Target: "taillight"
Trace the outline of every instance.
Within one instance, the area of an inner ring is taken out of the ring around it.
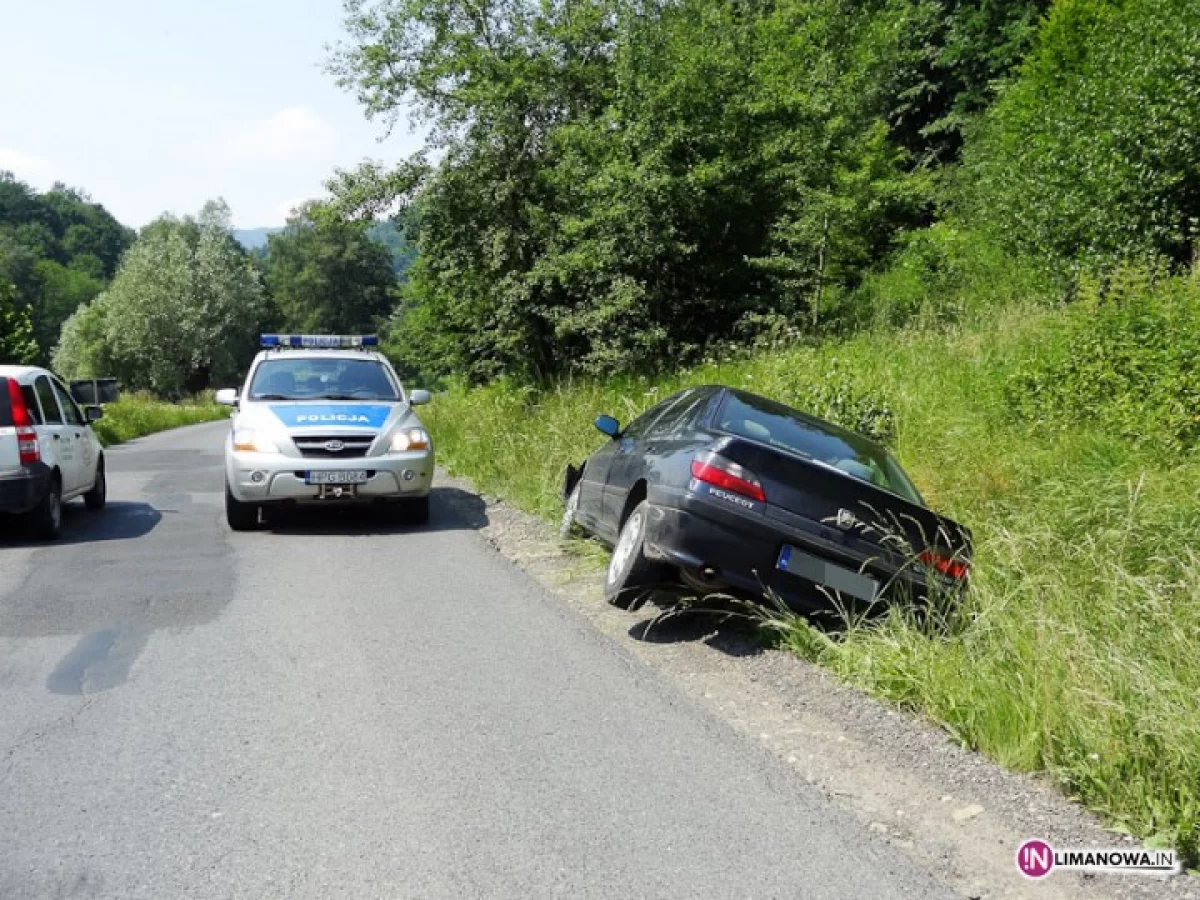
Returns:
[[[700,453],[691,463],[691,475],[697,480],[761,502],[766,502],[766,497],[762,487],[756,476],[741,466],[713,452]]]
[[[8,381],[9,395],[13,421],[18,441],[19,462],[23,464],[38,463],[41,459],[39,442],[23,395],[18,382],[11,377]]]
[[[955,580],[961,580],[967,576],[970,566],[969,561],[959,557],[948,555],[942,551],[934,549],[927,549],[919,555],[920,561],[926,565]]]

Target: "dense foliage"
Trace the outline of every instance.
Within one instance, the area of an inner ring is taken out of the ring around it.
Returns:
[[[269,237],[263,261],[266,285],[272,297],[277,315],[276,327],[284,330],[314,333],[373,333],[392,310],[396,280],[391,249],[370,236],[367,224],[325,218],[314,220],[303,212],[291,220],[285,230]]]
[[[60,185],[40,194],[7,172],[0,172],[0,281],[15,286],[15,305],[30,316],[36,348],[35,359],[45,363],[58,339],[61,324],[80,306],[98,294],[115,272],[121,256],[133,240],[132,232],[118,223],[104,208],[76,190]],[[0,329],[0,342],[6,341],[7,335]]]
[[[37,346],[33,336],[33,328],[29,310],[18,308],[15,301],[16,291],[12,285],[0,280],[0,364],[28,364],[34,361],[37,354]]]
[[[1005,241],[1045,257],[1093,266],[1122,258],[1162,255],[1180,264],[1194,261],[1200,216],[1200,11],[1193,0],[1059,0],[1041,33],[1037,51],[1025,65],[1021,78],[1003,94],[967,154],[965,185],[970,215]]]
[[[408,365],[485,380],[503,372],[530,379],[561,372],[605,372],[651,368],[696,357],[715,341],[752,335],[789,323],[814,332],[845,318],[845,296],[894,249],[904,234],[933,222],[948,190],[937,172],[957,162],[968,127],[1031,46],[1044,2],[997,0],[982,5],[948,0],[791,0],[765,5],[725,4],[712,0],[465,3],[460,0],[349,0],[349,38],[333,64],[343,83],[357,91],[369,113],[387,117],[414,103],[430,124],[428,151],[389,171],[373,164],[333,180],[341,210],[374,215],[397,197],[415,212],[421,254],[393,326],[394,350]]]
[[[268,315],[267,299],[255,267],[229,232],[229,209],[222,203],[208,203],[196,219],[163,217],[147,225],[126,255],[110,288],[79,310],[66,323],[53,361],[65,377],[116,376],[126,388],[149,390],[169,398],[197,392],[213,383],[235,380],[255,350],[257,336]]]

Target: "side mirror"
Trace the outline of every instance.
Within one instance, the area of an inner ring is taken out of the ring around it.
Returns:
[[[611,439],[615,439],[620,436],[621,432],[620,425],[617,419],[608,415],[599,415],[594,423],[596,428]]]
[[[412,406],[424,405],[430,403],[432,399],[430,391],[423,389],[415,389],[409,393],[409,400]]]
[[[103,408],[97,405],[93,405],[85,408],[85,416],[88,423],[93,423],[98,421],[103,418]]]
[[[215,392],[214,397],[215,402],[222,405],[235,406],[238,404],[238,390],[231,388],[221,389]]]

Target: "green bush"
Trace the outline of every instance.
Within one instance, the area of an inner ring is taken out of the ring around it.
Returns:
[[[117,402],[104,406],[104,417],[94,425],[95,433],[106,447],[150,434],[182,426],[217,420],[228,417],[230,408],[213,403],[211,394],[202,394],[179,403],[166,403],[144,392],[123,395]]]
[[[963,186],[969,220],[990,230],[1006,244],[1046,256],[1091,264],[1161,253],[1179,264],[1191,262],[1200,210],[1200,184],[1195,161],[1200,158],[1200,93],[1197,89],[1196,61],[1200,54],[1200,20],[1193,0],[1062,0],[1055,4],[1018,81],[1003,92],[966,148]]]
[[[981,231],[967,229],[949,220],[906,234],[883,270],[868,275],[849,303],[848,312],[853,321],[892,327],[913,324],[930,327],[977,320],[992,310],[1020,303],[1043,302],[1054,293],[1051,279],[1002,248]]]
[[[1125,267],[1104,280],[1086,279],[1078,300],[1059,318],[1060,326],[1012,376],[1005,392],[1014,415],[1042,428],[1065,428],[1095,422],[1123,437],[1172,454],[1193,450],[1200,436],[1200,281],[1194,276],[1169,277],[1153,269]]]

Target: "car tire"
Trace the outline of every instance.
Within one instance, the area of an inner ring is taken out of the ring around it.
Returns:
[[[83,495],[86,509],[93,511],[99,511],[103,509],[106,503],[106,476],[104,459],[101,455],[98,461],[93,487]]]
[[[47,541],[56,539],[61,532],[62,509],[61,484],[56,474],[50,480],[46,491],[35,507],[25,515],[29,531],[34,538]]]
[[[261,508],[259,504],[247,503],[238,500],[234,497],[227,484],[225,490],[225,507],[227,521],[231,530],[240,532],[255,530],[260,527],[259,514]]]
[[[646,557],[644,551],[644,543],[649,511],[649,504],[643,500],[630,514],[623,525],[605,576],[604,589],[605,598],[611,604],[621,609],[634,610],[642,605],[651,589],[665,581],[667,567]]]
[[[581,485],[578,481],[567,498],[559,530],[559,537],[565,540],[582,534],[582,529],[577,520],[577,514],[581,492]]]

